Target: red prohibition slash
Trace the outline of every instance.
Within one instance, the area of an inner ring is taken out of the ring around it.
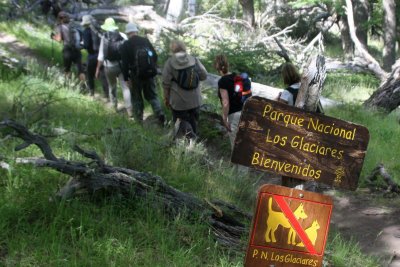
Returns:
[[[290,223],[297,233],[305,246],[305,248],[311,253],[309,254],[315,255],[317,254],[310,240],[298,221],[297,220],[294,215],[292,211],[286,202],[283,196],[273,195],[274,200],[275,200],[282,211],[289,221]]]

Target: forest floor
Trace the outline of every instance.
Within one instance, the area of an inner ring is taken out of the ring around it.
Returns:
[[[325,194],[333,195],[334,201],[334,207],[331,222],[331,230],[337,230],[345,237],[358,242],[364,253],[376,256],[381,259],[382,266],[395,267],[400,267],[400,200],[397,196],[395,200],[382,197],[382,193],[378,193],[374,194],[365,190],[360,190],[355,192],[345,191],[326,191]],[[0,46],[6,47],[7,50],[22,57],[27,58],[31,57],[37,59],[42,66],[49,66],[50,62],[45,58],[39,56],[27,46],[19,42],[14,36],[0,32]],[[272,178],[273,183],[279,183],[279,178]],[[271,181],[270,178],[261,179],[266,182]]]

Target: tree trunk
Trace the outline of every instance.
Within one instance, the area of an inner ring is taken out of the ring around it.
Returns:
[[[364,47],[358,38],[356,34],[356,29],[354,24],[353,9],[352,3],[351,0],[346,0],[347,17],[350,33],[351,38],[355,46],[355,48],[362,59],[366,61],[366,63],[365,63],[369,70],[373,72],[381,81],[383,81],[387,78],[387,74],[380,66],[376,59],[372,57]]]
[[[391,67],[395,62],[396,52],[395,54],[396,36],[396,17],[395,13],[396,7],[395,0],[383,0],[384,17],[383,30],[384,39],[383,60],[383,68],[387,71],[391,71]]]
[[[325,58],[321,55],[318,55],[311,58],[307,67],[304,69],[301,81],[301,86],[299,90],[295,105],[295,106],[303,109],[307,111],[311,111],[315,112],[317,108],[323,87],[326,76]]]
[[[392,111],[397,108],[400,104],[400,60],[397,60],[396,64],[393,66],[393,70],[390,75],[384,83],[373,93],[369,99],[364,102],[364,106],[368,107],[377,108],[384,111],[388,113]]]
[[[362,45],[363,45],[364,49],[368,50],[368,28],[367,23],[369,18],[369,14],[368,1],[366,0],[355,0],[354,3],[354,20],[356,27],[356,34]]]
[[[354,46],[352,40],[351,42],[351,38],[348,23],[347,19],[347,15],[343,15],[340,20],[339,23],[341,34],[342,47],[344,52],[345,58],[346,60],[350,60],[353,58],[354,54]]]
[[[166,19],[171,22],[175,23],[179,22],[179,20],[181,16],[183,13],[184,5],[184,1],[182,0],[170,0],[169,3]]]
[[[243,10],[243,20],[247,21],[253,28],[255,24],[254,5],[254,1],[252,0],[239,0]]]

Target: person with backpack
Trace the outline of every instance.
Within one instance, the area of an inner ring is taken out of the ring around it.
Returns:
[[[231,73],[229,70],[229,63],[225,55],[216,55],[214,63],[214,67],[221,76],[218,82],[218,96],[220,100],[222,108],[222,121],[228,133],[232,151],[234,146],[234,141],[238,130],[240,117],[244,102],[251,94],[251,83],[248,77],[243,75],[239,75],[235,73]],[[247,88],[247,90],[243,91],[243,87]]]
[[[197,125],[199,119],[200,107],[202,104],[202,99],[200,87],[200,81],[207,79],[207,71],[201,62],[196,58],[187,53],[185,44],[178,40],[173,40],[170,45],[170,50],[172,55],[165,63],[162,74],[162,83],[164,91],[164,102],[167,107],[171,108],[174,122],[175,124],[179,118],[179,121],[184,121],[183,125],[190,124],[191,132],[186,135],[196,137],[198,133]]]
[[[51,38],[59,42],[63,42],[63,48],[62,52],[63,56],[64,70],[66,76],[70,76],[70,74],[72,63],[75,63],[78,71],[79,78],[82,82],[85,81],[85,76],[83,72],[82,62],[81,64],[82,55],[80,50],[81,48],[81,35],[78,26],[75,22],[71,21],[68,13],[63,11],[59,12],[57,17],[58,21],[58,24],[55,30],[55,34],[53,33],[51,34]]]
[[[297,97],[301,84],[301,77],[295,66],[291,63],[285,63],[282,67],[281,73],[284,83],[287,87],[280,93],[278,97],[278,101],[289,105],[294,106],[296,102]],[[318,101],[317,108],[315,112],[323,114],[324,112],[322,105],[320,101]]]
[[[144,105],[143,96],[150,103],[154,113],[157,117],[160,124],[164,126],[165,120],[165,116],[162,110],[160,102],[157,95],[155,82],[154,78],[157,73],[157,54],[153,46],[148,39],[140,36],[138,36],[138,27],[133,23],[131,22],[126,25],[126,30],[125,32],[128,36],[128,40],[121,46],[122,68],[123,75],[126,83],[130,83],[134,114],[135,120],[142,124]]]
[[[278,101],[284,103],[285,103],[291,106],[294,106],[301,83],[301,77],[296,68],[292,63],[285,63],[282,67],[281,76],[282,74],[283,81],[284,83],[287,87],[282,91],[278,97]]]
[[[124,79],[121,68],[121,60],[120,49],[123,43],[127,39],[126,35],[118,31],[118,27],[113,18],[107,18],[101,26],[101,27],[105,32],[101,39],[97,61],[98,59],[95,78],[99,77],[100,70],[103,65],[107,80],[109,89],[109,94],[110,102],[117,111],[117,80],[119,80],[122,90],[125,106],[127,113],[130,118],[133,116],[130,90],[128,85]]]
[[[95,76],[100,43],[101,36],[100,35],[100,31],[97,23],[95,19],[90,15],[83,15],[81,24],[84,28],[83,33],[83,48],[87,50],[88,54],[87,59],[87,72],[86,72],[88,84],[89,91],[91,96],[94,96],[95,86]],[[103,88],[104,98],[108,99],[109,95],[108,90],[108,86],[106,78],[104,72],[104,68],[102,67],[99,74],[101,83]]]

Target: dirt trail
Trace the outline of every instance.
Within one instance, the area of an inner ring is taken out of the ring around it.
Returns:
[[[335,197],[335,203],[333,211],[333,217],[331,221],[331,227],[337,230],[346,237],[352,238],[358,242],[365,253],[381,257],[382,266],[400,267],[400,203],[399,199],[382,199],[379,195],[375,196],[369,193],[355,193],[347,192],[339,197]],[[380,202],[384,202],[378,204],[373,200],[378,197]]]
[[[13,54],[17,55],[17,57],[21,59],[34,58],[43,66],[47,66],[49,65],[49,61],[47,59],[43,58],[38,55],[31,49],[22,43],[17,40],[14,36],[0,31],[0,44],[5,50],[10,52]]]
[[[359,243],[363,251],[368,254],[381,257],[381,266],[388,267],[400,267],[400,199],[393,201],[384,199],[383,204],[378,204],[374,203],[374,196],[368,193],[353,193],[345,190],[341,195],[334,197],[335,204],[331,223],[331,227],[340,231],[342,235],[348,238],[352,238]],[[36,58],[44,67],[50,63],[45,59],[39,57],[30,48],[19,42],[14,36],[0,32],[0,44],[4,46],[7,50],[21,57],[27,57]]]

